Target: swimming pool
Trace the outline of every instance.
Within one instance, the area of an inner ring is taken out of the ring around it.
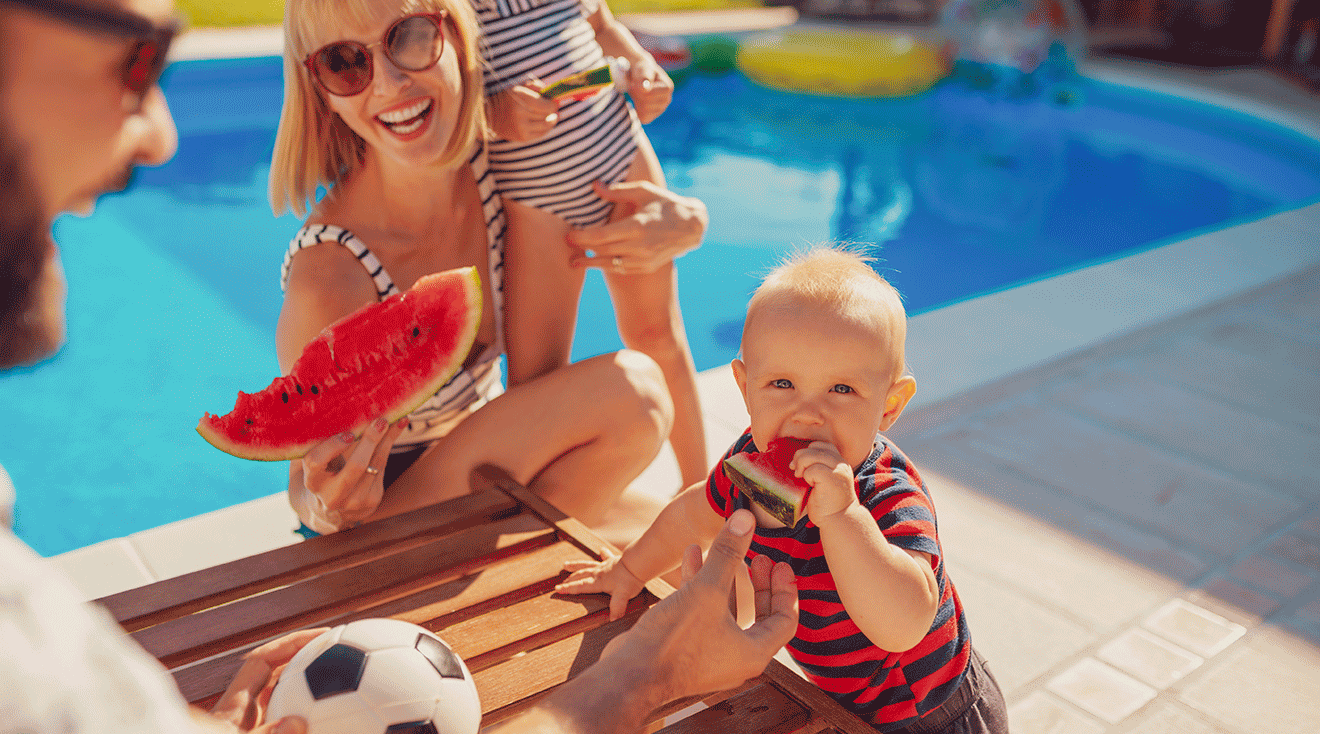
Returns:
[[[832,239],[874,242],[882,270],[904,292],[909,310],[916,313],[1320,197],[1320,143],[1252,118],[1165,96],[1092,81],[1078,82],[1079,105],[994,101],[947,86],[916,99],[860,101],[805,97],[758,89],[736,74],[688,79],[669,110],[648,128],[673,188],[707,201],[712,221],[705,246],[680,260],[680,285],[693,352],[701,369],[724,363],[735,353],[743,306],[760,273],[794,245]],[[265,202],[265,179],[282,86],[278,59],[176,63],[164,82],[181,131],[180,154],[167,167],[142,172],[132,192],[105,200],[91,219],[65,218],[57,224],[70,286],[70,344],[51,364],[1,378],[0,460],[18,485],[17,531],[47,556],[278,491],[285,482],[285,465],[241,461],[215,451],[192,431],[202,411],[227,411],[237,390],[261,388],[274,376],[273,325],[279,307],[278,268],[285,244],[299,223],[291,217],[273,219]],[[606,294],[595,277],[588,281],[575,356],[618,348]]]

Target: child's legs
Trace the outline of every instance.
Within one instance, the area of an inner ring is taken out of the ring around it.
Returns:
[[[373,520],[469,493],[468,475],[477,465],[492,464],[507,470],[511,476],[570,515],[591,526],[602,521],[628,484],[654,459],[671,426],[672,408],[660,374],[653,361],[636,352],[623,351],[576,362],[509,390],[475,412],[437,442],[390,486]]]
[[[605,275],[613,303],[620,336],[627,347],[643,352],[655,360],[663,372],[674,406],[674,429],[669,439],[679,465],[683,487],[705,480],[709,470],[703,420],[697,394],[695,366],[690,352],[680,309],[674,263],[670,262],[651,274],[621,274],[606,270]],[[654,151],[643,135],[638,141],[638,150],[627,179],[631,181],[648,180],[663,186],[664,178]],[[616,205],[611,221],[633,214]]]
[[[519,385],[568,364],[584,275],[584,270],[570,266],[566,235],[570,226],[556,214],[505,198],[505,207],[508,226],[505,241],[505,273],[504,318],[509,387]]]

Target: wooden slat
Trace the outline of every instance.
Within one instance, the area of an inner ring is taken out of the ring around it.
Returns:
[[[483,726],[489,726],[527,708],[555,687],[584,670],[597,660],[611,638],[631,627],[645,610],[639,609],[617,620],[531,651],[473,674],[484,712]]]
[[[364,617],[390,617],[412,622],[435,632],[452,645],[464,660],[509,644],[509,639],[494,637],[485,641],[479,636],[471,641],[463,634],[456,635],[450,630],[467,622],[479,628],[483,624],[481,615],[491,611],[509,608],[527,599],[549,594],[562,575],[562,562],[587,557],[577,546],[566,542],[559,543],[502,560],[484,568],[480,572],[425,589],[407,597],[341,617],[324,620],[318,624],[333,626]],[[241,665],[242,656],[259,641],[211,658],[171,671],[186,700],[199,705],[211,702],[221,693]],[[530,621],[533,625],[517,627],[531,635],[607,609],[606,599],[582,596],[577,616],[560,612]],[[574,605],[564,597],[564,607],[570,608]],[[515,628],[503,629],[506,636]],[[563,632],[562,637],[580,631]]]
[[[608,599],[603,597],[563,597],[546,594],[444,630],[442,636],[448,641],[452,639],[456,649],[474,671],[484,670],[519,655],[554,643],[571,636],[586,634],[608,624]],[[624,616],[639,616],[656,600],[650,594],[642,594],[630,601]]]
[[[773,658],[761,677],[801,704],[811,713],[812,731],[832,727],[840,734],[874,734],[875,729],[844,708],[836,701],[819,688]]]
[[[130,632],[167,620],[370,559],[387,547],[396,552],[411,542],[416,543],[510,515],[517,510],[517,505],[502,493],[489,492],[470,495],[342,532],[309,540],[108,596],[98,600]]]
[[[703,732],[718,732],[722,734],[787,734],[800,731],[809,724],[810,712],[802,705],[769,682],[759,684],[693,714],[660,730],[665,734],[697,734]]]
[[[507,558],[483,568],[480,573],[421,591],[406,598],[394,601],[352,616],[387,616],[413,622],[440,634],[447,629],[466,621],[552,591],[555,584],[566,576],[562,569],[565,561],[588,558],[575,544],[561,542]]]
[[[562,534],[598,559],[604,558],[606,549],[618,553],[618,549],[598,536],[578,520],[569,516],[547,501],[521,485],[502,469],[491,465],[482,465],[473,470],[470,481],[474,490],[496,489],[506,494],[539,515],[558,528]],[[673,592],[674,588],[662,579],[656,578],[648,582],[645,588],[658,598],[663,599]]]
[[[136,640],[167,667],[174,667],[293,630],[316,625],[322,621],[405,597],[419,589],[444,583],[520,551],[554,542],[557,535],[538,518],[524,514],[471,529],[354,567],[312,578],[283,588],[159,624],[133,633]]]

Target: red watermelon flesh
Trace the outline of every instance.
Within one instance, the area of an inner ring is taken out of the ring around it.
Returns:
[[[482,290],[479,274],[472,266],[424,276],[408,291],[368,305],[328,326],[308,344],[287,375],[275,379],[266,389],[252,395],[239,391],[233,411],[221,416],[205,414],[196,429],[213,446],[241,458],[268,461],[296,459],[327,438],[350,431],[357,437],[380,415],[392,422],[410,413],[449,381],[461,367],[471,349],[481,320]]]
[[[765,451],[739,453],[725,460],[724,466],[732,482],[754,502],[772,516],[789,527],[794,527],[806,514],[806,505],[811,487],[804,479],[796,477],[789,466],[797,451],[808,446],[810,441],[794,438],[778,438],[769,442]]]

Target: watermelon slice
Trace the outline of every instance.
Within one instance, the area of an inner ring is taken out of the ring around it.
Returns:
[[[427,400],[459,370],[471,349],[481,318],[482,287],[476,268],[466,267],[425,276],[406,292],[366,306],[327,327],[307,345],[287,376],[276,378],[266,389],[254,394],[239,392],[233,410],[221,417],[205,413],[196,430],[216,448],[242,458],[266,461],[298,459],[324,439],[349,431],[358,437],[371,422],[382,415],[394,422]]]
[[[811,487],[804,479],[796,477],[789,466],[797,451],[808,446],[810,441],[794,438],[778,438],[769,442],[765,451],[740,453],[724,460],[723,464],[733,483],[755,503],[788,527],[794,527],[806,514],[806,505]]]

